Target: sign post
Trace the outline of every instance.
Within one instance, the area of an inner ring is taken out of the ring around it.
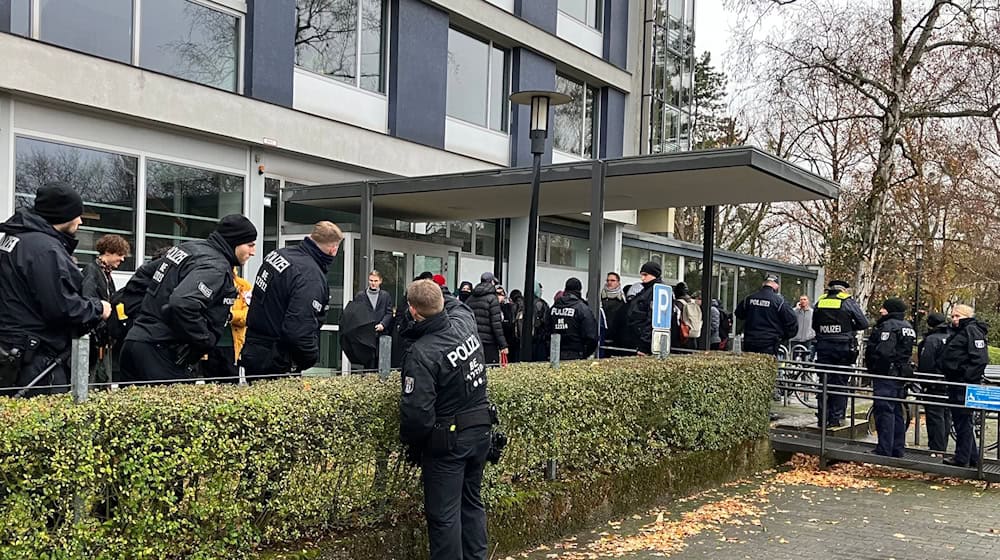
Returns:
[[[656,284],[654,287],[651,313],[653,332],[652,331],[651,349],[654,355],[664,355],[670,352],[670,337],[673,295],[671,286],[664,284]]]

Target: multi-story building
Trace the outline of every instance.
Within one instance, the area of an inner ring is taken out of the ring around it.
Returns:
[[[32,0],[0,0],[0,217],[31,203],[38,186],[59,179],[76,186],[87,202],[78,255],[82,263],[90,260],[97,237],[116,232],[133,242],[133,255],[120,270],[124,276],[161,246],[206,236],[221,215],[242,211],[264,231],[264,250],[296,241],[317,219],[330,219],[356,231],[357,214],[283,202],[283,194],[300,186],[530,165],[527,108],[510,105],[509,93],[533,88],[569,93],[574,101],[554,109],[545,162],[608,158],[688,148],[692,81],[694,0]],[[497,223],[488,208],[481,208],[482,221],[414,222],[380,214],[375,210],[375,264],[386,273],[398,300],[407,279],[424,270],[444,273],[453,285],[492,269],[497,247],[504,261],[510,256],[509,242],[495,243]],[[667,282],[700,277],[696,246],[640,231],[639,223],[654,223],[646,232],[670,232],[663,213],[609,212],[606,218],[606,268],[620,270],[625,281],[634,281],[644,260],[661,260]],[[586,282],[587,232],[584,216],[545,216],[540,227],[538,275],[549,298],[571,274]],[[718,256],[716,293],[728,307],[767,270],[789,275],[809,294],[815,272],[727,253]],[[325,341],[328,367],[340,364],[334,334],[341,304],[349,299],[364,276],[349,237],[330,279],[335,301]],[[501,221],[504,238],[524,236],[526,218]],[[252,274],[264,251],[260,251],[245,273]],[[517,279],[517,247],[510,279]]]

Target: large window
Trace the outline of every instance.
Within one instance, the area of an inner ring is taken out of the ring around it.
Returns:
[[[139,63],[143,67],[225,90],[236,91],[238,87],[240,20],[236,15],[211,8],[199,3],[187,0],[157,0],[142,2]]]
[[[550,233],[540,233],[538,243],[538,262],[546,263],[553,265],[577,268],[587,268],[589,264],[589,240]]]
[[[558,74],[556,80],[557,91],[573,97],[571,102],[554,107],[554,149],[588,158],[596,157],[596,148],[595,144],[598,107],[597,89]]]
[[[477,39],[454,29],[450,29],[448,43],[447,112],[449,116],[498,131],[506,131],[508,118],[508,58],[507,51],[489,42]]]
[[[651,88],[650,95],[649,148],[650,154],[689,148],[688,113],[693,96],[693,0],[662,0],[656,3],[656,15],[653,22],[650,56]]]
[[[594,28],[601,29],[602,25],[602,0],[558,0],[558,10]]]
[[[642,265],[650,261],[660,264],[662,271],[662,278],[666,281],[672,280],[678,278],[679,256],[657,251],[652,251],[635,247],[623,246],[622,250],[620,275],[638,276],[641,270]]]
[[[65,182],[79,192],[84,201],[83,225],[76,236],[80,241],[76,255],[96,255],[95,246],[97,239],[106,234],[118,234],[126,238],[134,248],[136,227],[135,221],[138,161],[136,157],[17,136],[15,143],[16,158],[15,185],[16,208],[33,206],[36,192],[40,187],[53,182]],[[122,266],[122,270],[134,270],[133,258],[129,258]],[[81,265],[89,263],[90,258],[80,258]]]
[[[244,177],[154,160],[146,160],[146,231],[145,254],[150,255],[161,247],[179,243],[188,240],[205,238],[214,231],[217,222],[224,215],[243,212]]]
[[[133,12],[132,0],[103,0],[99,2],[84,0],[39,0],[39,39],[58,45],[102,57],[127,63],[132,62],[132,34]]]
[[[26,36],[30,36],[30,8],[31,0],[12,0],[11,4],[10,23],[10,30],[12,34]]]
[[[310,71],[374,92],[385,92],[385,43],[386,3],[382,0],[296,0],[297,27],[295,41],[296,65]]]

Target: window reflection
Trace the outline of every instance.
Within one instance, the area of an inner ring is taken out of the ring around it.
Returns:
[[[383,0],[296,0],[297,23],[295,40],[296,64],[303,68],[367,90],[380,92],[384,90],[385,4]]]
[[[159,0],[142,4],[141,25],[140,66],[207,85],[235,92],[238,86],[237,72],[239,56],[238,17],[186,0]]]
[[[90,54],[130,64],[132,58],[132,26],[133,14],[132,0],[104,0],[97,2],[82,0],[39,0],[39,31],[41,40]]]

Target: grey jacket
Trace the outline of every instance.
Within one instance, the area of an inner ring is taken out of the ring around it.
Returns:
[[[795,335],[791,340],[794,342],[803,342],[811,340],[815,338],[816,334],[812,326],[813,318],[813,308],[806,309],[796,306],[793,310],[795,314],[797,322],[797,330]]]

